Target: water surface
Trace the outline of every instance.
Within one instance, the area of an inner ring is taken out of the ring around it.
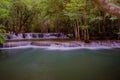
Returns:
[[[29,48],[27,49],[20,49],[2,50],[0,52],[0,80],[120,80],[120,49],[109,49],[95,50],[91,50],[85,49],[65,51],[55,50],[49,50],[41,49]]]

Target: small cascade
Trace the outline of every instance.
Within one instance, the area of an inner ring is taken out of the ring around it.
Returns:
[[[9,34],[9,36],[8,34],[6,39],[12,39],[10,40],[18,39],[18,37],[14,34]]]
[[[6,40],[26,40],[26,39],[28,40],[31,39],[29,40],[34,39],[69,39],[69,37],[68,36],[63,34],[64,33],[20,33],[16,35],[13,33],[12,34],[8,34],[6,38]]]
[[[81,47],[87,48],[85,47],[90,48],[120,48],[120,41],[94,41],[89,43],[81,42],[74,42],[77,44],[81,45]]]
[[[1,45],[1,49],[4,48],[13,48],[17,47],[22,48],[26,47],[39,48],[43,47],[53,49],[66,49],[67,47],[67,50],[72,49],[103,49],[116,48],[120,48],[120,41],[96,41],[88,43],[87,43],[80,41],[65,42],[58,42],[44,41],[32,41],[34,42],[30,41],[21,41],[17,42],[8,42]]]
[[[23,34],[21,33],[17,35],[17,39],[23,39]]]
[[[33,39],[32,34],[30,33],[25,33],[24,36],[25,34],[25,39]]]
[[[7,42],[9,43],[4,43],[3,46],[3,48],[8,48],[13,47],[26,46],[30,46],[31,44],[31,42]]]

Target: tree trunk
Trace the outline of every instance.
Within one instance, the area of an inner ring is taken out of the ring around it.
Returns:
[[[98,32],[101,33],[101,23],[99,19],[98,26]]]
[[[120,38],[120,33],[119,35],[120,31],[120,18],[118,21],[119,26],[118,24],[118,31],[119,29],[118,34],[118,41]]]
[[[77,36],[79,41],[80,39],[80,31],[79,24],[80,26],[79,21],[79,20],[77,20]]]
[[[84,41],[88,40],[87,39],[86,29],[85,31],[84,29]]]
[[[76,25],[76,23],[74,23],[73,27],[74,27],[75,39],[79,38],[78,37],[78,33]]]
[[[86,32],[87,36],[86,34],[87,38],[87,41],[89,41],[89,32],[87,28]]]

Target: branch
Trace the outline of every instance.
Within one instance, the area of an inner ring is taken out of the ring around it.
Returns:
[[[102,10],[108,12],[109,14],[117,16],[119,19],[120,17],[120,6],[118,6],[114,3],[112,2],[106,3],[105,1],[107,0],[91,0],[92,2]]]

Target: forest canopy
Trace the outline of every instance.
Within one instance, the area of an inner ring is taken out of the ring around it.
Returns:
[[[4,32],[8,33],[13,32],[17,34],[20,33],[38,32],[41,33],[49,33],[51,32],[69,34],[74,34],[74,38],[78,40],[86,40],[86,41],[90,39],[90,40],[107,39],[120,39],[120,19],[115,16],[114,16],[103,11],[96,6],[90,1],[92,0],[0,0],[0,25],[3,27],[0,27],[0,36],[2,36],[1,32],[2,33]],[[106,3],[109,2],[113,1],[114,2],[118,5],[120,5],[120,1],[118,0],[106,0]]]

